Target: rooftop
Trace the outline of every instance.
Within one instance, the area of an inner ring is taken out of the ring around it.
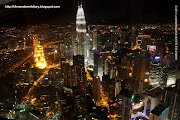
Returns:
[[[153,88],[145,92],[144,94],[150,96],[154,98],[158,96],[164,92],[160,87],[155,87],[157,88]]]
[[[170,107],[165,107],[164,105],[160,104],[154,108],[151,112],[153,114],[158,115],[156,116],[160,116]]]

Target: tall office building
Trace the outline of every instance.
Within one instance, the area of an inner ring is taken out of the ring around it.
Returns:
[[[96,104],[96,105],[100,105],[100,77],[94,77],[93,82],[93,97]]]
[[[145,55],[144,57],[142,53],[141,55],[141,53],[137,51],[135,54],[137,56],[134,57],[134,61],[133,72],[132,77],[135,81],[136,79],[139,84],[137,84],[135,85],[136,89],[139,88],[139,92],[142,92],[143,90],[143,83],[145,71],[145,66],[146,60]]]
[[[145,57],[143,57],[136,55],[134,59],[134,65],[133,70],[134,68],[133,73],[133,78],[139,81],[140,81],[144,79],[145,67]]]
[[[84,55],[85,45],[86,39],[85,41],[85,36],[87,31],[86,28],[86,24],[84,11],[82,5],[82,4],[78,6],[78,8],[76,18],[76,39],[74,49],[75,49],[74,51],[74,55]]]
[[[74,49],[74,56],[79,55],[84,55],[84,62],[86,68],[88,66],[91,65],[95,64],[93,62],[93,52],[91,51],[93,46],[92,44],[91,46],[92,41],[91,43],[92,38],[91,37],[87,31],[86,27],[86,23],[84,11],[82,5],[82,4],[78,6],[78,8],[76,18],[76,38],[73,43]]]
[[[103,71],[103,58],[100,54],[99,52],[95,52],[94,55],[94,74],[93,75],[94,77],[99,76],[101,81],[102,81]]]
[[[82,4],[78,6],[78,8],[76,18],[76,38],[74,42],[74,56],[79,55],[84,55],[84,61],[86,67],[88,63],[88,59],[90,55],[89,43],[88,38],[86,27],[86,23],[84,11],[82,5]]]
[[[135,46],[136,42],[135,31],[136,33],[136,29],[133,25],[131,35],[131,48],[133,48]]]
[[[82,55],[75,55],[77,56],[73,56],[73,71],[70,72],[73,72],[73,76],[75,78],[71,79],[74,81],[70,84],[72,84],[72,87],[74,99],[74,108],[76,115],[80,117],[80,116],[84,118],[86,113],[86,96],[85,98],[86,89],[85,84],[86,78],[84,66],[84,56]],[[72,78],[72,75],[70,75],[71,76]]]
[[[161,57],[159,56],[151,56],[150,68],[149,75],[149,80],[150,86],[151,84],[154,88],[155,87],[159,85],[162,84],[163,69],[160,62],[161,62]]]
[[[97,29],[95,28],[93,31],[93,50],[97,50],[97,37],[98,37],[97,33]]]
[[[38,44],[38,39],[35,37],[33,37],[34,47],[34,57],[36,65],[36,67],[43,69],[46,67],[46,63],[44,55],[43,47]]]
[[[104,62],[104,75],[108,75],[108,60],[107,58]]]
[[[132,92],[131,92],[127,89],[125,89],[123,88],[118,96],[118,120],[130,120],[131,118],[132,104],[131,100]]]
[[[61,58],[65,58],[65,54],[64,56],[65,50],[65,45],[62,43],[60,43],[60,54]]]
[[[164,104],[163,102],[163,104],[167,106],[171,106],[169,108],[169,120],[179,120],[180,118],[180,111],[179,113],[180,109],[180,95],[178,87],[179,87],[177,83],[176,86],[177,84],[177,87],[173,87],[173,88],[168,87],[165,91],[163,99]]]
[[[82,5],[82,4],[78,6],[78,8],[76,18],[76,32],[81,33],[86,33],[87,32],[86,27],[86,23],[84,11]]]
[[[135,86],[139,88],[139,92],[142,92],[143,91],[144,83],[144,79],[148,76],[145,76],[145,74],[149,68],[149,64],[150,62],[149,57],[150,59],[149,54],[145,53],[147,52],[141,52],[143,51],[136,50],[134,54],[135,54],[133,68],[133,72],[132,77],[133,79],[138,81],[139,82],[138,86]]]
[[[160,105],[161,100],[161,96],[163,92],[163,90],[159,87],[155,87],[157,88],[153,88],[148,91],[147,90],[144,94],[145,96],[144,105],[144,109],[143,113],[144,115],[148,115],[148,110],[152,111],[159,103]]]
[[[86,79],[84,65],[84,56],[82,55],[77,55],[73,57],[73,61],[74,73],[74,77],[73,86],[80,86],[84,87],[84,83]]]
[[[161,63],[151,63],[150,66],[151,70],[150,68],[149,76],[149,80],[150,86],[151,84],[154,88],[155,87],[159,85],[162,84],[162,74],[163,76],[162,68],[160,64]]]
[[[73,101],[73,106],[75,113],[76,117],[79,119],[85,119],[86,115],[86,110],[87,112],[86,107],[86,102],[85,89],[78,86],[73,86],[73,98],[74,96]]]

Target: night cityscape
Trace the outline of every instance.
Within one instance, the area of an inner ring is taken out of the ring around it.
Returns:
[[[179,53],[180,45],[179,40],[180,30],[178,9],[180,2],[172,0],[167,1],[159,0],[110,0],[18,0],[0,0],[0,92],[0,120],[67,120],[167,120],[180,120],[180,57]]]

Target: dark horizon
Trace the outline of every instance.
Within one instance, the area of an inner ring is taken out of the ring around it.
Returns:
[[[175,2],[173,1],[167,1],[165,2],[161,0],[161,1],[150,0],[148,1],[142,0],[136,1],[130,0],[126,1],[118,0],[111,0],[111,2],[110,2],[106,0],[97,0],[99,1],[91,0],[84,0],[83,2],[83,6],[85,13],[86,20],[88,24],[110,24],[114,25],[127,24],[139,24],[143,23],[147,24],[166,23],[174,23],[174,8]],[[71,0],[67,1],[63,0],[59,1],[53,0],[50,2],[46,1],[35,1],[25,0],[20,1],[16,0],[15,2],[12,2],[5,5],[60,5],[61,8],[57,9],[5,9],[3,4],[0,6],[1,12],[0,16],[0,20],[1,26],[19,26],[23,25],[42,24],[60,24],[64,25],[72,23],[75,23],[76,15],[77,10],[78,0]]]

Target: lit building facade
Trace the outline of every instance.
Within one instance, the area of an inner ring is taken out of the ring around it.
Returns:
[[[44,55],[43,47],[38,44],[38,39],[34,37],[33,36],[34,44],[34,57],[36,65],[36,67],[43,69],[46,67],[46,63]]]
[[[86,23],[84,11],[82,5],[82,4],[78,6],[78,8],[76,18],[76,39],[75,39],[73,44],[74,46],[74,56],[79,55],[84,55],[84,59],[85,67],[89,66],[87,65],[92,65],[93,63],[92,59],[93,57],[93,56],[90,51],[92,47],[90,45],[90,37],[88,33],[87,32],[86,27]]]
[[[93,50],[97,50],[97,39],[98,37],[97,30],[96,27],[93,31]]]
[[[151,84],[154,88],[155,87],[161,84],[162,82],[163,70],[162,72],[163,69],[160,62],[161,59],[160,56],[153,56],[155,57],[151,57],[150,68],[149,76],[149,80],[150,86]]]

